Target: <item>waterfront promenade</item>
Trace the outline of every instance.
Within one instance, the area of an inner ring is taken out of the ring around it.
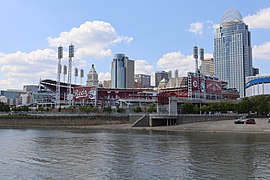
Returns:
[[[234,124],[234,120],[209,121],[205,122],[199,122],[183,124],[171,126],[166,126],[144,127],[131,127],[130,124],[120,124],[104,125],[100,125],[88,127],[88,128],[107,129],[128,129],[147,130],[166,131],[187,132],[218,132],[239,133],[270,133],[270,123],[268,123],[268,118],[256,118],[256,123],[255,125],[249,124]]]

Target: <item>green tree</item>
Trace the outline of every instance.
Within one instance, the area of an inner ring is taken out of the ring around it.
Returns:
[[[120,113],[124,113],[125,111],[125,109],[123,108],[117,108],[116,112]]]
[[[219,111],[219,107],[218,103],[214,103],[209,105],[209,109],[212,113],[213,112]]]
[[[237,111],[238,109],[238,113],[247,113],[253,110],[251,109],[254,109],[254,105],[251,100],[250,98],[246,97],[242,99],[241,100],[238,104]]]
[[[141,107],[139,106],[135,107],[133,109],[134,112],[138,113],[143,111]]]
[[[198,104],[194,105],[194,110],[193,108],[194,112],[192,112],[198,114],[200,111],[200,107],[199,109]]]
[[[111,113],[112,112],[112,108],[110,107],[104,107],[103,110],[104,113]]]
[[[253,111],[257,111],[258,115],[265,115],[269,113],[270,109],[270,104],[269,106],[270,100],[270,96],[268,95],[259,95],[261,96],[256,96],[251,98],[251,100],[253,103],[253,109],[252,107],[250,111],[255,112]]]
[[[209,106],[205,105],[203,105],[200,107],[200,111],[203,113],[209,112],[209,108],[210,110]]]
[[[94,106],[82,106],[80,108],[79,106],[79,110],[82,112],[89,113],[96,113],[98,110],[98,108]]]
[[[10,110],[10,109],[9,105],[6,104],[2,102],[0,102],[0,111],[3,112],[9,112]]]
[[[29,107],[25,106],[21,106],[19,107],[14,107],[13,106],[12,111],[30,111]]]
[[[181,109],[182,107],[182,113],[185,114],[190,114],[194,113],[194,105],[193,104],[188,102],[189,103],[186,103],[182,104]]]
[[[157,112],[157,105],[154,103],[150,103],[152,104],[149,104],[146,110],[148,111],[146,112],[152,113],[153,112]]]

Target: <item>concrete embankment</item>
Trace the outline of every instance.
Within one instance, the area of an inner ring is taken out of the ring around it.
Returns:
[[[130,115],[130,121],[133,125],[133,127],[147,127],[162,126],[166,126],[182,124],[193,123],[197,122],[214,121],[237,119],[238,115],[236,114],[226,114],[208,115],[204,115],[192,114],[186,115],[180,114],[182,115],[155,114],[139,115],[132,115],[134,114]]]
[[[51,127],[74,127],[91,126],[95,125],[116,124],[128,124],[129,122],[129,115],[90,115],[92,114],[84,115],[77,114],[65,115],[59,115],[45,114],[43,115],[12,115],[0,116],[0,128],[20,128]]]
[[[163,126],[170,125],[174,125],[190,123],[198,122],[211,121],[218,121],[226,119],[235,119],[237,116],[218,115],[220,116],[190,115],[177,115],[172,117],[167,115],[163,115],[151,114],[153,115],[145,114],[129,114],[131,115],[123,114],[114,115],[110,114],[106,115],[90,114],[67,114],[55,113],[53,114],[48,113],[44,114],[39,114],[17,115],[0,115],[0,128],[21,128],[44,127],[87,127],[95,125],[121,124],[128,124],[124,127],[136,127]]]
[[[228,120],[212,121],[200,122],[183,124],[172,126],[163,126],[149,127],[143,129],[151,130],[168,131],[189,132],[218,132],[239,133],[270,133],[270,123],[268,123],[268,118],[255,118],[256,122],[256,124],[236,124],[235,125],[234,120]]]

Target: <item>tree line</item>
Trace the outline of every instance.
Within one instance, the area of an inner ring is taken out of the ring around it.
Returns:
[[[9,104],[8,106],[6,103],[0,102],[0,112],[9,112],[10,110]]]
[[[257,96],[251,97],[246,97],[242,99],[238,102],[237,103],[233,103],[228,101],[221,101],[216,103],[210,104],[204,104],[198,105],[200,104],[185,103],[180,106],[178,110],[180,114],[213,113],[218,112],[222,113],[233,112],[241,114],[244,113],[254,113],[260,116],[262,115],[266,115],[270,113],[270,95],[261,95]],[[0,112],[19,111],[27,111],[31,110],[27,107],[14,107],[12,108],[8,105],[6,103],[0,102]],[[157,108],[156,104],[152,103],[147,106],[143,108],[139,107],[134,107],[133,110],[135,112],[156,112]],[[96,107],[91,106],[87,107],[83,106],[85,107],[80,107],[79,110],[83,112],[97,112],[99,109]],[[102,109],[103,112],[111,113],[112,111],[111,107],[107,107]],[[117,108],[117,112],[124,112],[125,110],[121,108]],[[75,107],[72,107],[72,111],[73,109]]]
[[[241,114],[244,113],[253,113],[260,116],[262,115],[266,115],[270,113],[270,95],[260,95],[258,96],[250,97],[246,97],[242,99],[238,102],[237,103],[233,103],[228,101],[221,101],[216,103],[210,104],[202,104],[201,106],[197,104],[187,103],[182,104],[179,110],[182,112],[179,112],[183,114],[204,113],[212,113],[216,112],[223,113],[232,112]]]

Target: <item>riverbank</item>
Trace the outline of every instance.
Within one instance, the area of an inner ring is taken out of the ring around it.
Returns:
[[[28,116],[30,115],[22,116],[2,116],[0,119],[0,128],[2,129],[13,128],[17,129],[38,128],[64,128],[89,129],[93,129],[130,130],[142,130],[165,131],[188,132],[211,132],[254,133],[270,133],[270,123],[268,123],[268,118],[256,118],[256,125],[248,124],[234,124],[235,119],[225,120],[220,119],[220,120],[209,119],[209,117],[202,117],[190,116],[185,117],[186,120],[182,119],[177,125],[167,126],[139,127],[131,127],[134,122],[129,115],[98,115],[92,116],[79,114],[67,115],[59,114],[57,115],[48,115]],[[193,119],[199,120],[201,118],[201,122],[197,122]]]
[[[4,115],[0,116],[0,128],[64,128],[80,127],[100,125],[115,124],[128,124],[129,122],[129,115],[100,115],[78,114],[40,114],[34,115],[27,114],[23,115]]]
[[[256,123],[255,125],[251,124],[234,124],[234,120],[211,121],[203,122],[199,122],[184,124],[169,126],[144,127],[133,127],[132,128],[130,124],[122,124],[100,125],[92,126],[76,127],[79,128],[103,129],[113,129],[124,130],[128,129],[137,130],[147,130],[162,131],[183,132],[217,132],[238,133],[270,133],[270,123],[268,123],[268,119],[266,118],[256,118]]]

